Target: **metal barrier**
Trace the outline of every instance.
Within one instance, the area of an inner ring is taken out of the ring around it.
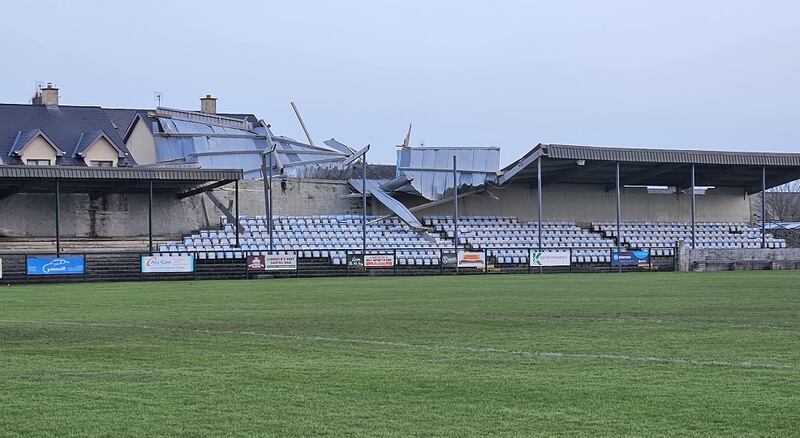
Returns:
[[[256,251],[233,248],[220,251],[147,253],[143,252],[85,252],[63,253],[57,257],[51,253],[0,253],[0,284],[118,281],[235,279],[299,277],[352,276],[451,275],[521,273],[530,274],[581,272],[610,272],[618,270],[611,262],[613,254],[609,248],[551,248],[511,247],[470,249],[409,247],[405,248],[368,248],[365,255],[361,248],[298,249],[278,251]],[[675,247],[649,248],[651,254],[658,252],[666,255],[652,255],[646,265],[624,266],[620,271],[675,270]],[[184,265],[178,266],[182,272],[147,272],[143,266],[143,257],[179,257],[174,256],[193,256],[193,264],[190,271]],[[255,255],[264,258],[264,262],[282,258],[281,263],[254,270]],[[598,253],[609,251],[608,259],[598,256],[582,256],[588,252]],[[59,263],[46,272],[42,272],[47,263]],[[74,262],[73,272],[65,272],[69,265]]]

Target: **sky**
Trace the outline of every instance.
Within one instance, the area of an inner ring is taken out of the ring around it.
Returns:
[[[332,137],[357,149],[371,143],[369,162],[395,163],[396,148],[413,122],[412,146],[500,146],[502,166],[518,158],[539,143],[752,151],[800,152],[800,1],[677,0],[665,1],[379,1],[152,1],[120,2],[75,0],[71,1],[2,2],[0,33],[0,103],[28,103],[38,82],[52,82],[59,87],[62,104],[153,109],[155,91],[163,93],[163,106],[199,110],[199,98],[210,93],[218,98],[218,112],[251,112],[271,123],[274,133],[302,139],[303,134],[289,103],[295,100],[316,143]]]

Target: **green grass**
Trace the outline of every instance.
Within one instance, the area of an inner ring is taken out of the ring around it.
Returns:
[[[797,436],[800,432],[800,272],[733,272],[693,274],[670,273],[275,280],[261,281],[129,283],[3,287],[0,291],[0,435],[199,436],[301,435],[360,436],[553,436],[659,436]]]

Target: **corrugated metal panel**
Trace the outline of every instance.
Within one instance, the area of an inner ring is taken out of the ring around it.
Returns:
[[[156,116],[166,118],[186,121],[209,125],[215,125],[223,127],[228,127],[240,130],[251,130],[253,127],[251,123],[244,119],[229,117],[217,114],[206,114],[189,111],[159,107],[156,111]]]
[[[0,178],[25,178],[98,179],[182,180],[203,181],[213,181],[231,179],[242,179],[243,175],[242,170],[220,169],[154,168],[143,167],[123,168],[112,168],[65,166],[28,166],[22,165],[16,166],[2,165],[0,169]]]
[[[314,146],[308,145],[286,137],[271,137],[273,142],[277,144],[276,153],[280,162],[283,166],[282,171],[285,176],[304,179],[349,179],[353,173],[353,165],[347,166],[342,165],[348,156],[342,152],[325,147]]]
[[[245,178],[254,179],[261,179],[261,153],[268,148],[267,134],[276,147],[275,155],[276,173],[287,177],[317,179],[346,179],[352,175],[352,167],[342,166],[348,155],[328,147],[310,146],[289,138],[272,136],[264,127],[258,127],[252,130],[235,129],[227,126],[211,125],[194,121],[169,118],[160,118],[160,122],[165,132],[156,136],[156,158],[159,163],[195,163],[202,168],[243,168]]]
[[[685,150],[648,149],[620,148],[566,145],[545,145],[548,157],[556,159],[591,160],[630,162],[657,163],[703,164],[710,165],[732,165],[786,167],[800,166],[800,154],[745,152],[728,152]]]
[[[431,200],[439,200],[447,193],[453,189],[453,156],[457,157],[458,179],[459,187],[478,187],[484,185],[488,182],[496,182],[499,165],[499,147],[448,148],[414,147],[399,149],[397,159],[397,177],[404,176],[411,180],[411,186],[425,198]]]
[[[410,226],[417,229],[422,229],[423,226],[412,212],[407,209],[404,204],[391,196],[380,188],[381,184],[386,181],[378,180],[366,180],[367,193],[372,196],[383,204]],[[362,187],[363,181],[359,179],[351,179],[348,183],[360,193]]]

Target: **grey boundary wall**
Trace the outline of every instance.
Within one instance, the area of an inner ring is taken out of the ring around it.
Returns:
[[[741,270],[771,270],[800,269],[800,248],[766,249],[689,249],[678,246],[676,263],[679,271],[718,271]]]
[[[27,275],[27,256],[54,257],[54,254],[37,253],[25,254],[17,253],[13,254],[0,252],[0,261],[2,265],[2,276],[0,285],[24,284],[130,281],[200,280],[260,279],[283,278],[336,277],[450,275],[546,274],[553,273],[616,273],[618,269],[607,263],[573,263],[569,266],[533,267],[527,263],[506,264],[498,265],[493,256],[484,256],[488,263],[482,268],[457,268],[439,263],[434,265],[405,265],[395,264],[391,267],[366,268],[362,265],[333,265],[328,257],[298,257],[297,269],[285,271],[249,271],[245,258],[227,259],[195,259],[195,271],[187,273],[141,273],[141,257],[148,254],[143,252],[109,252],[84,253],[74,252],[61,254],[65,257],[75,256],[84,257],[84,273],[76,275]],[[623,272],[648,271],[674,271],[674,257],[668,256],[653,257],[647,266],[623,266]],[[370,248],[369,252],[397,256],[397,249]],[[346,250],[348,255],[362,254],[360,249]],[[450,252],[450,247],[441,249]],[[246,257],[249,252],[241,251]]]

